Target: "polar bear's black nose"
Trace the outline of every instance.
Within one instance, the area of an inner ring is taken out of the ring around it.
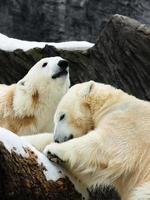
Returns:
[[[65,142],[74,138],[72,134],[71,135],[60,138],[54,137],[55,144],[56,143],[61,143]]]
[[[65,70],[68,66],[69,65],[68,61],[64,60],[60,60],[58,63],[58,66],[63,70]]]
[[[71,134],[68,138],[68,140],[73,139],[73,135]]]
[[[55,143],[59,143],[59,140],[55,139],[55,141],[54,139]]]

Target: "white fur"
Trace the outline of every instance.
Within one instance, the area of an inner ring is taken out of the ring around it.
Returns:
[[[150,198],[150,182],[146,182],[148,183],[145,183],[140,186],[136,188],[135,189],[132,194],[130,198],[130,200],[149,200]]]
[[[29,71],[26,76],[22,79],[16,84],[9,86],[4,85],[0,85],[0,118],[0,122],[2,127],[9,129],[19,135],[25,135],[36,134],[46,132],[53,132],[53,117],[57,106],[62,97],[68,89],[70,84],[69,75],[69,71],[68,74],[65,70],[65,74],[62,73],[60,77],[54,78],[52,77],[63,70],[61,68],[58,64],[59,61],[63,60],[63,58],[57,56],[57,57],[44,58],[35,64]],[[43,67],[44,62],[47,64]],[[65,69],[68,71],[68,68]]]
[[[150,103],[145,101],[140,100],[108,85],[100,84],[93,82],[89,82],[73,86],[62,99],[58,106],[55,116],[55,136],[57,133],[57,140],[61,142],[65,141],[65,137],[72,133],[74,139],[68,141],[60,144],[55,143],[47,146],[44,151],[47,156],[54,155],[58,158],[64,161],[63,166],[72,172],[73,176],[80,180],[83,185],[88,188],[94,188],[97,186],[114,186],[121,196],[121,200],[150,200],[150,158],[149,154],[150,150]],[[66,115],[64,119],[60,120],[62,114]]]
[[[22,139],[29,143],[37,149],[37,150],[42,151],[43,151],[46,146],[47,145],[52,143],[53,141],[53,133],[40,133],[42,134],[38,133],[40,134],[34,135],[21,136],[21,140]]]
[[[65,94],[69,87],[70,83],[69,79],[69,75],[61,77],[56,79],[52,79],[52,75],[56,73],[59,69],[59,66],[56,64],[63,58],[59,57],[52,57],[50,58],[45,58],[41,60],[36,64],[35,64],[24,78],[17,83],[16,92],[14,98],[14,102],[13,106],[17,117],[18,116],[21,117],[34,115],[37,119],[37,126],[32,128],[29,132],[25,130],[24,134],[29,133],[31,134],[36,132],[51,132],[53,129],[53,116],[55,112],[57,105],[64,94]],[[39,94],[39,103],[37,107],[35,109],[32,105],[32,99],[31,101],[32,96],[36,91],[37,90]],[[48,63],[46,67],[42,68],[42,64],[44,63],[46,62]],[[21,83],[23,82],[25,83],[22,87]]]

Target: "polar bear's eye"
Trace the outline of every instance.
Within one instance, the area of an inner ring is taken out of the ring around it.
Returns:
[[[59,121],[63,120],[65,118],[65,114],[62,114],[59,119]]]
[[[23,81],[22,80],[19,84],[23,86],[25,85],[25,82]]]
[[[46,62],[44,63],[43,63],[42,67],[47,67],[45,66],[49,63]]]

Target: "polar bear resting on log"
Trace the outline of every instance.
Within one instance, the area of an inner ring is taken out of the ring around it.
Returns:
[[[59,104],[55,116],[55,129],[54,138],[56,143],[50,144],[45,148],[44,152],[50,160],[61,163],[59,164],[71,171],[75,177],[79,180],[82,185],[89,189],[101,186],[114,186],[120,195],[122,200],[150,200],[150,134],[150,103],[146,101],[140,100],[124,92],[109,85],[105,85],[91,81],[85,83],[74,85],[62,99]]]

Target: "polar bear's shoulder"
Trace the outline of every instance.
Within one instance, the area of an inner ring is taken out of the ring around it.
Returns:
[[[13,103],[13,99],[16,86],[16,84],[13,84],[9,86],[1,84],[0,85],[0,112],[1,110],[0,115],[6,114],[7,116],[8,111],[10,111],[12,107]]]

